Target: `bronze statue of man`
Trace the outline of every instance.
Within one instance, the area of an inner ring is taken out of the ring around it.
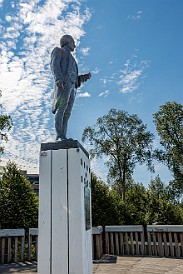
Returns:
[[[80,85],[91,77],[91,73],[80,75],[78,75],[78,67],[76,62],[71,52],[73,52],[75,48],[75,42],[72,36],[68,35],[63,35],[60,41],[61,48],[55,47],[51,54],[51,65],[50,63],[52,73],[54,77],[55,84],[54,91],[54,97],[53,102],[52,111],[55,117],[56,141],[66,140],[67,128],[68,121],[71,114],[71,112],[75,98],[77,89]]]

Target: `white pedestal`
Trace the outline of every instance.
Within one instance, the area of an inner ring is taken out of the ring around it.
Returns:
[[[38,254],[38,274],[92,274],[92,253],[91,230],[91,191],[90,166],[88,154],[80,144],[76,141],[66,141],[64,142],[41,144],[40,163],[39,200],[39,231]]]

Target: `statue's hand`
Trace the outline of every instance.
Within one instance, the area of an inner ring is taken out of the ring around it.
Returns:
[[[82,74],[78,76],[78,86],[76,87],[80,87],[81,83],[83,83],[89,79],[91,78],[91,73],[86,73],[88,74]]]
[[[59,79],[56,83],[57,86],[59,90],[63,90],[63,82],[60,80]]]
[[[90,72],[87,74],[85,74],[86,80],[87,80],[91,78],[91,73]]]
[[[81,82],[84,82],[91,78],[91,74],[89,71],[89,73],[81,75],[80,74],[81,80]]]

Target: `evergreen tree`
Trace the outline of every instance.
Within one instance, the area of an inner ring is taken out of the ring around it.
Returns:
[[[2,179],[0,182],[0,222],[1,228],[24,228],[26,229],[32,227],[37,227],[38,215],[38,198],[33,191],[32,187],[29,181],[25,177],[20,169],[18,169],[17,164],[9,162],[4,169],[2,173]]]

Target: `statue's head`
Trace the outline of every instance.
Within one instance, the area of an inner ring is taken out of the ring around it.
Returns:
[[[70,35],[63,35],[60,40],[60,43],[61,47],[66,46],[64,45],[68,45],[70,49],[70,51],[74,51],[75,47],[76,47],[75,42],[72,36]]]

